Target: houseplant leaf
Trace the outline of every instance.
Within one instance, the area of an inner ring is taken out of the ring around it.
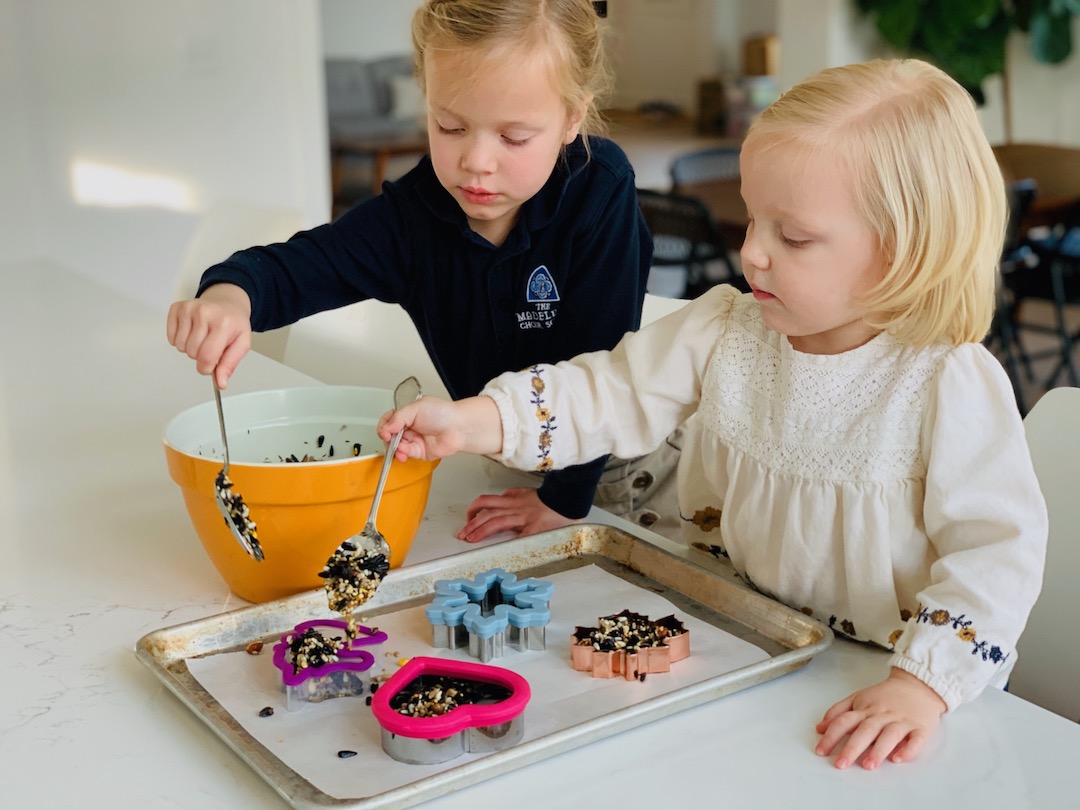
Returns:
[[[1067,12],[1054,12],[1050,10],[1034,13],[1030,25],[1030,46],[1033,57],[1038,61],[1049,64],[1058,64],[1064,61],[1070,56],[1072,49],[1071,26],[1071,14]]]

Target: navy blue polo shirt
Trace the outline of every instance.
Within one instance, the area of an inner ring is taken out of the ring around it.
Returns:
[[[626,332],[637,329],[652,255],[652,240],[638,208],[633,170],[619,146],[603,138],[590,138],[591,158],[580,139],[568,146],[542,190],[523,205],[517,222],[502,246],[496,247],[470,229],[463,211],[439,183],[427,156],[403,178],[383,185],[383,194],[357,205],[334,222],[297,234],[286,242],[241,251],[203,273],[199,293],[214,283],[229,282],[244,288],[252,302],[252,329],[263,331],[291,324],[305,316],[371,298],[401,305],[410,316],[451,397],[457,399],[477,394],[490,379],[505,371],[564,360],[581,353],[613,347]],[[605,462],[601,460],[548,473],[539,491],[543,503],[568,518],[586,516]]]

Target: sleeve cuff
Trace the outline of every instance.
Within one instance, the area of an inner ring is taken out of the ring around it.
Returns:
[[[489,455],[493,459],[505,464],[511,460],[517,451],[519,436],[519,421],[511,399],[503,390],[486,386],[478,395],[491,398],[495,403],[498,409],[502,431],[502,449],[500,453]]]
[[[977,694],[969,694],[970,690],[962,690],[961,685],[940,676],[935,675],[922,663],[898,653],[890,657],[889,665],[913,675],[924,683],[939,695],[946,704],[947,712],[951,712],[961,704],[974,698]]]
[[[549,472],[545,475],[544,481],[538,491],[539,498],[546,506],[564,517],[573,520],[578,520],[587,516],[592,506],[598,484],[606,465],[607,455],[586,464],[573,466]]]

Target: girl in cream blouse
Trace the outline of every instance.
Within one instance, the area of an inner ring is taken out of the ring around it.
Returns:
[[[753,124],[742,150],[742,191],[751,221],[740,257],[751,294],[722,285],[660,321],[627,336],[614,349],[499,376],[476,398],[452,404],[428,399],[383,418],[381,436],[406,428],[398,457],[435,457],[462,450],[493,455],[509,465],[531,469],[557,468],[610,452],[628,458],[654,449],[679,424],[689,419],[678,474],[679,508],[686,538],[717,546],[750,585],[823,621],[839,634],[893,650],[887,677],[831,706],[818,725],[818,754],[870,769],[915,758],[945,713],[1005,680],[1016,658],[1015,646],[1040,587],[1048,528],[1046,512],[1009,382],[999,363],[980,343],[990,324],[1007,208],[1003,181],[967,93],[941,71],[917,60],[884,60],[822,71],[783,95]]]

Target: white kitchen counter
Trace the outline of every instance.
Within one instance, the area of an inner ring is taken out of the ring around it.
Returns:
[[[0,807],[283,808],[284,801],[134,658],[133,644],[148,631],[244,606],[230,594],[195,539],[177,487],[168,477],[160,438],[164,425],[176,412],[211,398],[210,382],[164,341],[164,315],[70,271],[40,264],[0,267],[0,662]],[[1073,768],[1080,762],[1080,726],[994,689],[948,717],[918,762],[841,772],[813,754],[815,722],[832,702],[884,675],[886,653],[839,640],[798,672],[436,799],[429,808],[489,807],[544,808],[564,798],[591,807],[934,808],[1051,808],[1080,806]],[[424,523],[408,560],[415,562],[470,548],[452,538],[469,500],[480,490],[499,491],[512,478],[483,458],[456,457],[440,466]],[[254,353],[243,363],[229,391],[318,383]]]

